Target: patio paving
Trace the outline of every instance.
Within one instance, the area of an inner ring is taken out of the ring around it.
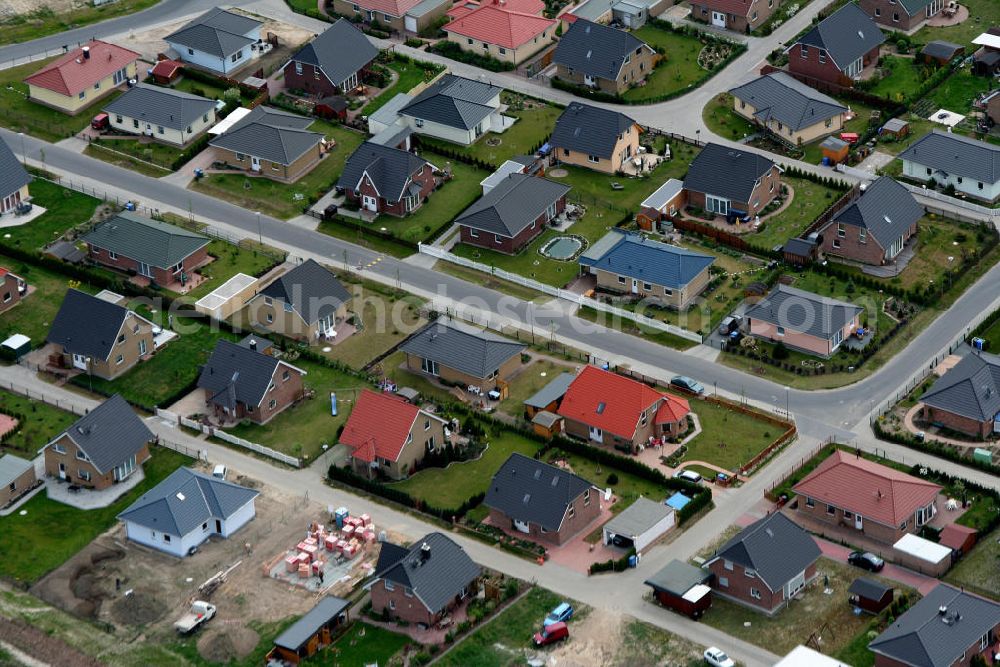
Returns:
[[[102,490],[96,490],[81,488],[75,491],[70,490],[71,484],[51,477],[46,479],[46,484],[49,499],[83,510],[88,510],[108,507],[134,488],[144,480],[144,471],[140,465],[125,481]]]

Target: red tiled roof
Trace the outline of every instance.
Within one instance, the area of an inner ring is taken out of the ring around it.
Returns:
[[[648,409],[663,397],[661,393],[638,381],[592,366],[586,366],[569,386],[558,411],[561,416],[592,426],[622,437],[631,439],[634,435],[642,412]]]
[[[837,449],[814,470],[793,487],[796,493],[861,515],[865,518],[895,527],[911,517],[918,508],[929,505],[942,489],[938,485]]]
[[[752,1],[740,0],[699,0],[699,5],[704,5],[707,9],[745,17],[749,14],[750,7],[754,4]]]
[[[383,14],[387,13],[392,16],[401,17],[423,0],[354,0],[362,10],[371,10]],[[378,17],[380,21],[383,17]]]
[[[419,408],[392,394],[379,393],[366,389],[360,393],[340,438],[339,442],[354,448],[353,457],[372,463],[376,457],[394,461],[397,460],[407,440],[411,428],[419,412]]]
[[[665,399],[657,411],[655,418],[655,424],[673,423],[679,422],[690,413],[690,406],[688,400],[669,394],[664,394]]]
[[[953,549],[964,549],[969,536],[973,536],[977,534],[977,530],[963,525],[952,523],[944,527],[941,531],[939,538],[940,544],[947,546]]]
[[[531,14],[505,10],[496,5],[489,4],[481,7],[445,25],[444,30],[484,42],[497,45],[501,47],[514,49],[530,41],[558,22],[553,19],[548,19]]]
[[[160,60],[152,69],[153,76],[170,77],[179,69],[183,67],[183,63],[171,60]]]
[[[462,0],[455,3],[446,14],[453,19],[459,18],[483,6],[490,5],[508,11],[541,16],[545,8],[545,3],[541,0]]]
[[[87,44],[90,50],[90,58],[83,58],[83,47],[76,49],[47,65],[24,80],[28,84],[53,91],[66,96],[74,96],[138,59],[140,54],[128,49],[101,41],[95,40]]]
[[[478,5],[473,3],[463,3],[452,5],[454,6],[445,13],[452,21],[468,14],[478,8]]]

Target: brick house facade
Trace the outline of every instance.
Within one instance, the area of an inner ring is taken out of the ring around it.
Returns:
[[[986,439],[992,435],[994,430],[994,423],[992,419],[980,421],[945,410],[924,404],[920,411],[921,420],[933,424],[940,424],[954,431],[978,438]]]
[[[95,376],[108,380],[113,380],[131,369],[145,356],[154,351],[152,324],[134,313],[129,312],[124,321],[112,350],[108,357],[104,359],[90,358],[89,365],[64,347],[61,351],[61,363],[64,368],[78,368],[86,372],[87,370]]]
[[[372,609],[374,613],[380,614],[387,609],[391,617],[413,624],[422,624],[433,626],[445,616],[471,592],[467,590],[463,595],[457,595],[446,608],[436,613],[432,613],[411,590],[404,586],[381,579],[374,583],[370,589]]]
[[[20,303],[22,296],[21,290],[23,285],[26,290],[26,285],[23,280],[14,274],[4,270],[2,284],[0,287],[0,313],[6,312]]]
[[[780,0],[695,0],[691,5],[690,19],[741,33],[749,33],[766,22],[781,5]]]
[[[447,443],[444,431],[445,421],[421,410],[408,431],[407,438],[402,446],[396,459],[378,458],[379,473],[392,480],[406,479],[421,466],[425,455],[432,450],[439,449]],[[370,462],[356,456],[351,456],[352,469],[359,475],[370,477],[372,473],[372,467]]]
[[[149,274],[141,273],[148,276],[153,283],[162,287],[167,287],[180,282],[182,273],[191,274],[212,260],[204,247],[185,257],[177,266],[167,268],[148,266]],[[95,263],[133,275],[140,274],[140,262],[120,254],[116,254],[110,251],[88,243],[88,258]]]
[[[850,260],[876,266],[882,265],[891,262],[893,258],[888,257],[887,250],[874,235],[868,232],[865,228],[854,225],[839,223],[835,220],[819,230],[822,240],[820,247],[823,253],[828,255],[843,257]],[[917,232],[917,224],[913,223],[903,234],[904,243]]]
[[[103,490],[118,482],[115,470],[111,470],[105,473],[100,473],[68,435],[64,434],[44,449],[45,474],[57,479],[64,479],[71,483],[96,490]],[[134,467],[142,466],[150,457],[148,445],[143,447],[134,457]]]
[[[854,80],[841,70],[851,63],[836,63],[824,49],[797,43],[790,48],[788,55],[789,61],[788,68],[791,73],[800,75],[846,88],[853,87]],[[862,68],[878,62],[879,58],[879,47],[876,46],[862,56]]]
[[[418,209],[434,190],[436,186],[432,165],[425,163],[418,171],[411,175],[410,180],[419,187],[419,192],[416,196],[408,195],[397,201],[389,201],[381,195],[367,174],[363,176],[356,190],[346,189],[345,196],[348,200],[361,206],[363,202],[375,201],[375,212],[379,214],[386,214],[402,217]],[[365,210],[372,210],[366,203]]]
[[[460,225],[461,234],[460,241],[466,244],[511,255],[517,254],[539,235],[544,231],[546,225],[550,220],[564,212],[566,207],[566,197],[562,196],[557,201],[555,207],[555,216],[545,212],[529,225],[525,227],[513,237],[476,230],[464,225]]]
[[[748,201],[741,201],[729,200],[729,208],[747,212],[751,216],[755,216],[767,206],[781,191],[781,182],[780,171],[777,166],[773,166],[752,189],[751,196]],[[686,190],[687,196],[687,205],[707,211],[706,202],[706,196],[714,194],[690,190]]]
[[[250,174],[288,183],[294,182],[313,169],[323,157],[322,144],[318,143],[288,165],[263,159],[258,160],[259,168],[255,170],[252,156],[217,146],[213,147],[214,153],[214,160],[234,169],[242,170]]]
[[[302,90],[317,97],[326,97],[349,92],[340,89],[338,85],[330,81],[319,66],[292,60],[283,68],[286,88],[294,90]],[[367,65],[357,72],[356,83],[360,83],[371,68]]]
[[[537,523],[529,521],[517,526],[510,516],[495,508],[491,508],[489,514],[490,524],[523,535],[526,539],[558,546],[564,544],[599,517],[601,513],[599,491],[593,488],[588,488],[567,503],[559,529],[555,531],[547,530]]]
[[[221,423],[237,423],[245,419],[262,425],[303,397],[304,391],[301,371],[289,365],[278,363],[272,375],[270,387],[258,405],[249,405],[237,401],[235,410],[227,412],[222,407],[211,400],[215,392],[205,388],[206,405]]]
[[[34,488],[37,482],[34,465],[28,461],[24,471],[0,487],[0,508],[4,508],[10,503],[18,499],[24,494]]]
[[[913,31],[921,27],[930,18],[938,14],[945,5],[944,0],[932,0],[924,7],[911,16],[898,0],[859,0],[859,7],[877,23],[896,31],[907,32]]]
[[[816,577],[816,562],[811,563],[800,576],[799,580],[791,589],[786,585],[775,591],[771,590],[754,572],[737,563],[720,558],[707,566],[714,576],[714,591],[718,594],[740,603],[760,610],[770,615],[780,610],[798,590],[799,582],[803,585]]]
[[[436,376],[444,383],[461,387],[476,386],[485,391],[495,388],[498,380],[507,380],[521,367],[521,360],[519,355],[514,355],[501,364],[495,377],[487,378],[479,378],[442,364],[437,364],[438,372]],[[416,373],[427,374],[423,367],[423,358],[414,354],[406,353],[406,367],[412,372]]]

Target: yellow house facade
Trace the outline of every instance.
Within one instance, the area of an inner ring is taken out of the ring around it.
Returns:
[[[75,115],[124,85],[131,79],[137,79],[139,54],[128,49],[99,41],[91,41],[86,45],[69,53],[26,78],[24,82],[28,87],[28,99],[71,115]]]

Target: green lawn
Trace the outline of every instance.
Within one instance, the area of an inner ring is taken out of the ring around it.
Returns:
[[[990,27],[1000,23],[1000,4],[993,0],[963,0],[962,4],[969,9],[970,18],[956,25],[947,27],[937,27],[923,26],[912,38],[913,43],[921,45],[933,40],[944,40],[966,45],[966,55],[970,55],[978,48],[971,44],[972,40]]]
[[[622,96],[625,100],[636,101],[654,98],[686,89],[699,80],[707,71],[698,62],[698,56],[703,47],[701,40],[694,36],[661,30],[650,23],[632,33],[654,48],[662,48],[665,52],[664,58],[651,73],[646,76],[646,85],[628,89]]]
[[[28,224],[4,229],[4,234],[10,234],[10,238],[0,238],[0,246],[6,245],[23,250],[38,250],[60,237],[73,227],[84,226],[89,223],[97,207],[101,202],[96,198],[76,192],[37,177],[30,185],[30,192],[34,203],[46,209],[45,213]]]
[[[557,442],[555,447],[547,451],[544,460],[551,463],[561,460],[566,462],[573,473],[591,482],[600,489],[612,487],[614,495],[620,499],[611,506],[611,511],[616,514],[624,510],[641,496],[657,501],[664,500],[673,493],[658,483],[638,477],[620,469],[607,466],[586,458],[559,450]],[[618,477],[617,484],[611,484],[607,481],[612,473]]]
[[[539,391],[563,372],[574,373],[574,367],[555,363],[547,359],[536,359],[523,369],[509,383],[509,397],[500,403],[499,410],[515,417],[523,417],[524,413],[523,402]]]
[[[551,297],[535,290],[509,281],[497,278],[470,268],[458,265],[444,260],[437,261],[433,268],[436,272],[445,273],[469,282],[477,283],[485,287],[525,301],[532,301],[539,299],[547,302]]]
[[[137,12],[156,4],[158,0],[118,0],[113,3],[94,6],[90,3],[74,3],[70,10],[57,13],[47,5],[38,3],[32,12],[10,16],[0,21],[0,45],[22,43],[49,35],[66,31],[116,17]]]
[[[17,455],[32,458],[44,446],[78,419],[76,415],[42,402],[28,399],[18,394],[0,390],[0,413],[22,415],[20,429],[6,440],[0,448],[8,448],[14,450]]]
[[[767,248],[783,245],[788,239],[799,235],[824,211],[835,202],[842,192],[834,188],[797,177],[783,176],[781,181],[790,187],[794,192],[791,204],[782,212],[762,220],[762,229],[745,237],[751,243]]]
[[[190,464],[192,460],[171,450],[153,446],[150,459],[144,466],[145,479],[135,488],[115,503],[106,508],[84,511],[50,500],[45,493],[40,493],[21,507],[27,514],[22,516],[18,513],[0,518],[0,534],[5,536],[0,542],[0,574],[20,582],[31,582],[60,565],[112,525],[116,516],[139,497],[179,467]]]
[[[221,80],[217,82],[207,82],[186,77],[182,77],[181,79],[166,87],[172,88],[176,90],[216,100],[225,100],[225,94],[227,87]],[[245,106],[252,101],[251,97],[241,92],[240,103]]]
[[[214,290],[238,273],[256,276],[260,275],[283,261],[284,253],[279,256],[250,247],[236,246],[222,240],[212,240],[206,248],[208,253],[216,259],[198,271],[206,280],[186,295],[191,299],[198,299]]]
[[[251,211],[256,211],[286,220],[301,214],[310,197],[318,197],[333,188],[347,159],[365,139],[361,133],[323,121],[317,120],[308,128],[336,141],[336,146],[308,173],[293,183],[282,183],[263,177],[251,177],[241,173],[223,174],[211,174],[188,185],[191,189],[224,199]]]
[[[397,80],[364,106],[361,113],[367,116],[371,115],[398,94],[408,92],[415,86],[433,77],[439,71],[437,67],[428,63],[415,61],[408,61],[397,59],[385,64],[398,75]]]
[[[329,665],[334,664],[338,667],[365,667],[372,664],[385,665],[391,664],[390,660],[412,641],[409,637],[357,620],[350,628],[327,649],[322,651],[312,658],[302,662],[303,666],[314,665]]]
[[[167,166],[161,167],[150,163],[148,157],[142,156],[131,150],[126,154],[115,152],[120,147],[116,145],[100,144],[92,143],[84,148],[83,154],[88,156],[128,170],[154,178],[160,178],[173,172]]]
[[[0,125],[15,132],[22,132],[45,140],[54,142],[74,135],[88,125],[92,117],[121,92],[116,91],[87,107],[74,116],[67,115],[57,110],[35,103],[27,98],[28,86],[21,81],[56,58],[52,58],[7,69],[0,71]],[[14,139],[13,149],[20,151],[19,147]],[[0,36],[8,34],[0,26]]]
[[[979,540],[974,549],[961,560],[944,578],[948,582],[958,586],[967,586],[975,590],[986,591],[995,598],[1000,597],[1000,528],[989,534],[979,536]]]
[[[966,115],[970,114],[972,102],[982,93],[988,92],[993,88],[991,78],[972,75],[970,68],[966,67],[957,70],[942,83],[929,93],[926,98],[934,102],[935,108],[943,108],[961,114]]]
[[[833,135],[838,135],[842,132],[851,132],[862,135],[868,130],[872,116],[872,108],[860,104],[852,100],[841,99],[840,102],[846,106],[849,106],[854,115],[851,119],[845,122],[842,129]],[[822,150],[820,146],[823,140],[822,138],[802,146],[804,161],[814,164],[820,164],[822,160]],[[877,125],[883,124],[888,120],[883,114]]]
[[[29,288],[35,288],[22,303],[9,311],[0,314],[0,335],[3,339],[15,333],[21,333],[31,338],[34,349],[43,346],[51,324],[62,303],[71,281],[64,276],[36,266],[24,264],[0,254],[0,266],[6,267],[29,283]],[[91,293],[99,291],[96,287],[88,284],[73,284],[77,289]]]
[[[572,202],[578,202],[586,208],[586,214],[568,229],[567,233],[585,237],[591,244],[603,236],[624,217],[629,217],[637,210],[640,202],[670,178],[682,178],[698,150],[686,144],[677,141],[671,145],[672,159],[664,162],[649,176],[638,178],[617,177],[574,166],[562,166],[569,174],[564,177],[551,179],[573,187],[567,198]],[[455,245],[453,253],[551,285],[561,287],[579,274],[578,263],[555,260],[541,255],[538,251],[547,242],[562,233],[550,229],[544,232],[515,257],[462,244]],[[622,189],[614,190],[611,183],[618,183]]]
[[[702,461],[715,464],[729,470],[734,471],[764,449],[780,435],[782,428],[724,406],[705,401],[692,401],[691,408],[700,420],[702,432],[687,443],[687,451],[682,460],[687,461]]]
[[[909,95],[913,93],[934,70],[932,66],[915,62],[915,58],[886,55],[881,57],[879,66],[889,72],[866,92],[897,102],[901,102]]]
[[[431,382],[426,375],[412,372],[405,365],[405,356],[403,352],[397,351],[384,359],[380,364],[379,373],[390,379],[400,387],[409,387],[418,391],[423,398],[446,403],[454,401],[458,398],[446,389]]]
[[[734,97],[728,93],[719,93],[703,108],[702,117],[709,130],[724,138],[735,140],[756,133],[759,129],[756,125],[735,113],[734,108]]]
[[[539,629],[546,614],[562,600],[558,595],[536,586],[514,603],[459,642],[435,664],[441,667],[506,667],[523,664],[523,652],[529,648],[535,653],[532,641],[532,634]],[[571,634],[574,620],[570,620]],[[579,606],[575,605],[579,616]]]

